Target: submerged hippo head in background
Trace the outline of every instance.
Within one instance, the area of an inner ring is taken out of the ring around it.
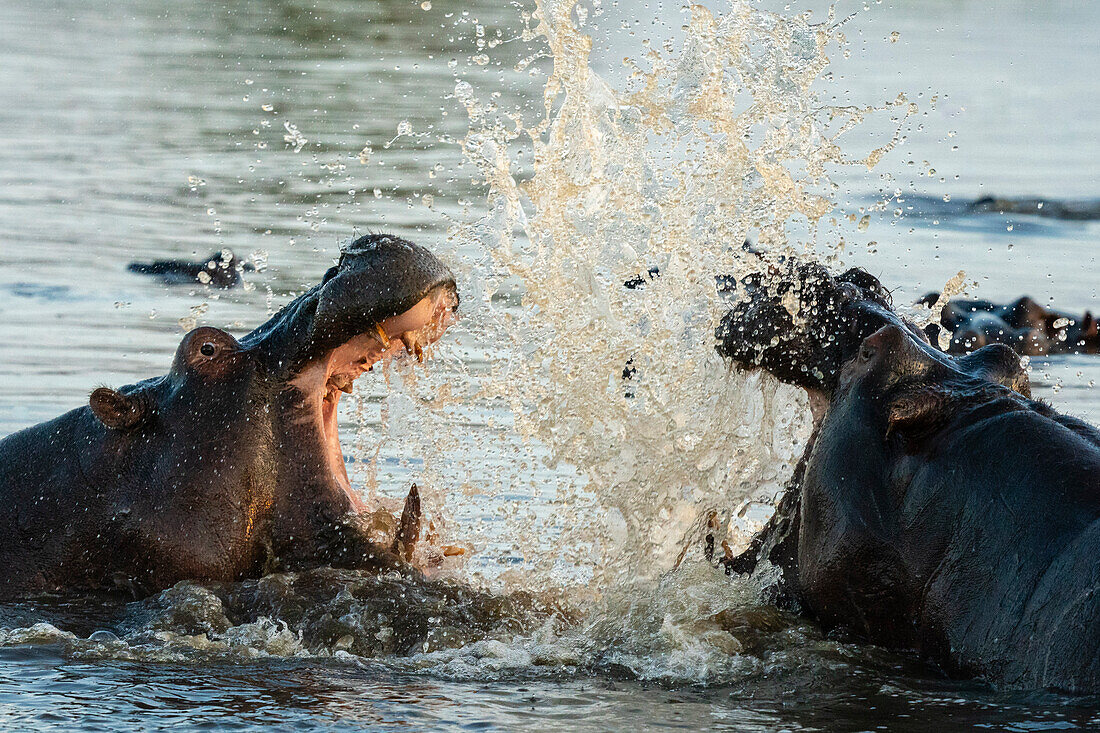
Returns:
[[[216,288],[233,288],[243,282],[242,273],[256,271],[256,266],[249,262],[243,262],[228,250],[222,250],[213,253],[204,260],[197,261],[181,260],[157,260],[150,262],[133,262],[128,265],[128,271],[155,277],[167,285],[190,285],[201,284]]]
[[[1080,316],[1047,308],[1026,295],[1003,305],[985,300],[953,299],[941,304],[939,292],[931,292],[922,297],[917,303],[938,310],[939,322],[951,335],[948,349],[949,353],[967,353],[992,343],[1003,343],[1013,348],[1017,353],[1032,355],[1075,353],[1092,354],[1100,353],[1100,327],[1091,312],[1086,311]]]
[[[401,527],[389,520],[390,536],[378,530],[349,484],[337,431],[337,404],[354,380],[381,359],[407,352],[417,358],[449,326],[458,302],[453,274],[427,250],[395,236],[367,235],[349,245],[321,282],[240,341],[219,328],[201,327],[184,336],[168,374],[117,390],[101,388],[92,393],[89,405],[0,440],[0,564],[0,594],[10,596],[36,591],[122,585],[144,593],[186,578],[231,580],[275,569],[327,564],[355,567],[397,567],[418,533],[419,500],[412,491]]]
[[[959,359],[940,352],[887,307],[866,272],[831,278],[815,266],[799,266],[785,288],[748,288],[749,302],[734,307],[719,329],[719,350],[747,369],[763,367],[779,378],[817,392],[821,401],[811,442],[774,516],[743,555],[725,560],[730,571],[753,572],[763,560],[777,567],[781,578],[775,589],[781,603],[807,612],[828,627],[838,627],[885,646],[915,649],[953,673],[981,676],[1004,686],[1096,692],[1100,685],[1100,571],[1094,559],[1100,551],[1100,431],[1030,399],[1027,376],[1016,354],[1003,345],[992,345]],[[778,290],[795,293],[808,316],[800,323],[780,313]]]

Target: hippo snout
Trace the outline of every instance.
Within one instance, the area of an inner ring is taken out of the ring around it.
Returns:
[[[898,326],[892,324],[883,327],[864,339],[860,347],[859,358],[864,361],[870,361],[880,354],[889,353],[903,346],[909,339],[908,335]]]
[[[936,354],[905,327],[895,324],[887,324],[863,339],[854,355],[842,368],[840,382],[842,387],[851,387],[856,381],[865,381],[868,386],[886,387],[899,382],[925,378],[932,371],[942,367]]]

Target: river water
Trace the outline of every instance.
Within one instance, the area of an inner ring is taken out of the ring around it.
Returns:
[[[704,511],[726,512],[731,533],[749,531],[798,458],[807,424],[801,397],[764,379],[728,373],[699,338],[719,306],[698,287],[718,269],[740,264],[714,237],[814,250],[872,270],[903,305],[964,271],[969,295],[999,300],[1027,294],[1066,310],[1098,309],[1095,221],[975,212],[968,204],[983,196],[1100,200],[1100,144],[1095,135],[1098,5],[1078,2],[921,2],[839,3],[845,46],[831,45],[820,68],[803,10],[824,21],[826,3],[685,8],[674,2],[580,4],[540,36],[525,4],[327,0],[52,2],[9,1],[0,26],[0,435],[79,406],[97,384],[119,385],[165,371],[184,328],[199,322],[243,333],[316,280],[355,232],[388,230],[432,247],[459,273],[465,314],[425,371],[400,368],[362,381],[342,420],[350,471],[370,499],[392,503],[417,480],[442,537],[473,550],[434,581],[408,584],[325,570],[224,586],[183,585],[150,599],[48,599],[0,608],[0,723],[25,728],[269,727],[587,729],[682,727],[751,730],[1098,729],[1096,701],[994,691],[974,682],[946,681],[914,659],[832,638],[760,604],[752,587],[717,576],[698,560],[692,532]],[[835,206],[816,228],[786,208],[791,190],[720,180],[704,163],[737,167],[736,146],[698,147],[722,112],[680,103],[703,87],[691,63],[709,63],[729,28],[746,28],[761,57],[739,70],[778,115],[820,115],[825,105],[879,106],[840,145],[855,160],[899,136],[876,166],[842,164],[811,131],[773,144],[796,179],[813,160],[828,165],[830,180],[805,187]],[[244,289],[163,286],[126,272],[128,261],[204,255],[226,247],[258,265]],[[1034,391],[1064,411],[1100,422],[1100,362],[1073,356],[1032,360]],[[667,280],[636,301],[615,280],[657,264]],[[641,367],[633,399],[620,399],[619,366],[633,357]],[[590,181],[594,170],[614,171],[616,187]],[[724,196],[737,205],[693,217]],[[532,129],[545,147],[534,151],[521,131]],[[562,94],[545,96],[553,69]],[[651,97],[635,94],[651,78]]]

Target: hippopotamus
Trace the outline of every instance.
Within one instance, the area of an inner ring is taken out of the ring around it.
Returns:
[[[990,301],[965,299],[951,300],[940,307],[939,322],[952,334],[948,351],[952,353],[966,353],[993,343],[1005,343],[1020,354],[1037,355],[1068,353],[1100,354],[1100,329],[1090,310],[1079,316],[1044,307],[1030,297],[1024,296],[1006,304],[998,304]],[[917,302],[933,308],[939,303],[939,292],[929,292]]]
[[[1010,198],[986,196],[978,199],[969,204],[969,210],[978,213],[1020,214],[1067,220],[1085,221],[1100,219],[1100,201],[1094,200],[1061,201],[1041,198]]]
[[[951,334],[947,350],[950,354],[966,354],[991,344],[1002,344],[1011,347],[1017,354],[1035,356],[1048,354],[1051,350],[1052,344],[1045,334],[1033,327],[1015,328],[996,313],[982,310],[976,310],[969,314],[968,318],[960,319]]]
[[[197,261],[177,260],[158,260],[148,263],[135,262],[128,265],[128,270],[135,273],[154,276],[167,284],[204,284],[212,287],[226,289],[235,287],[243,281],[241,273],[254,271],[256,267],[249,262],[243,262],[227,249],[212,253],[206,260]]]
[[[915,650],[952,675],[980,677],[1001,688],[1052,689],[1074,693],[1100,692],[1100,481],[1100,430],[1033,399],[1018,355],[999,343],[956,358],[927,344],[920,329],[894,313],[888,293],[871,274],[854,269],[835,277],[816,264],[802,264],[744,280],[741,299],[724,317],[717,330],[717,350],[744,369],[761,369],[808,391],[814,416],[813,434],[774,515],[742,554],[724,559],[728,572],[756,574],[778,605],[806,613],[828,629],[894,649]]]
[[[264,324],[239,339],[222,330],[204,325],[184,335],[167,374],[116,389],[101,387],[91,392],[88,404],[0,440],[0,597],[11,598],[44,592],[118,588],[141,596],[187,579],[227,581],[316,565],[371,569],[409,569],[405,563],[419,530],[419,496],[413,487],[400,522],[371,512],[349,484],[338,433],[337,409],[341,394],[352,392],[353,381],[380,360],[410,354],[419,358],[449,325],[459,302],[453,274],[424,247],[394,236],[373,233],[349,244],[319,284],[293,300]]]

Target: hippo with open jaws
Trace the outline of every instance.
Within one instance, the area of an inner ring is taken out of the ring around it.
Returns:
[[[409,352],[417,356],[442,334],[459,302],[452,272],[426,249],[395,236],[367,235],[348,245],[320,283],[240,340],[217,328],[199,327],[183,337],[168,374],[119,389],[96,388],[87,405],[1,440],[0,448],[0,599],[46,592],[120,588],[141,596],[186,579],[230,581],[274,571],[322,565],[370,569],[404,569],[419,531],[419,497],[413,488],[400,521],[369,512],[350,486],[339,441],[336,410],[342,392],[351,392],[353,381],[379,360]]]
[[[890,648],[914,649],[955,676],[978,676],[999,687],[1091,693],[1100,689],[1100,431],[1030,398],[1027,377],[1015,352],[998,343],[957,359],[930,346],[919,329],[893,312],[887,291],[868,273],[856,269],[834,277],[820,266],[803,264],[743,279],[741,300],[727,313],[717,330],[717,350],[743,368],[761,368],[808,391],[815,419],[812,437],[774,516],[741,556],[726,555],[727,572],[760,573],[761,578],[780,576],[770,587],[777,604],[802,611],[826,626]]]

